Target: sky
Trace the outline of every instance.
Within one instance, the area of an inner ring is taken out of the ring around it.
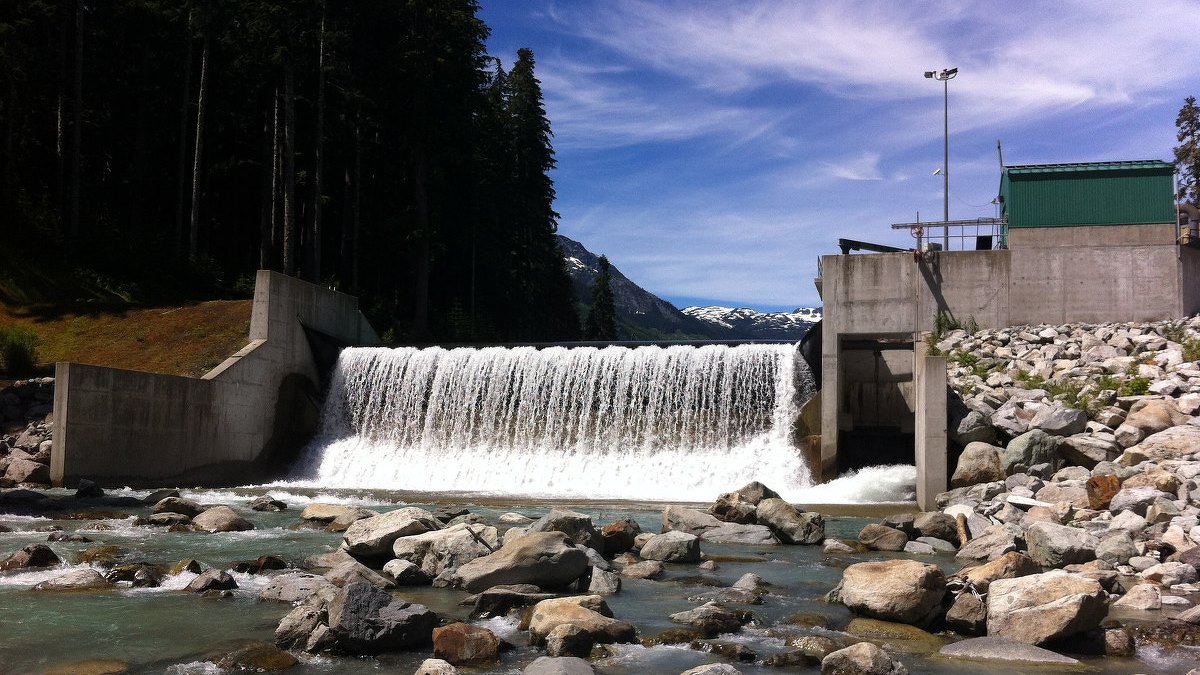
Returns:
[[[553,133],[559,231],[609,259],[632,280],[678,306],[715,304],[773,311],[821,305],[814,283],[818,256],[836,254],[839,237],[911,248],[912,234],[889,225],[943,218],[943,183],[944,87],[949,95],[949,218],[995,217],[1000,171],[998,140],[1007,165],[1173,158],[1176,116],[1187,95],[1200,95],[1199,0],[994,2],[911,2],[707,0],[481,0],[481,16],[492,30],[487,49],[509,68],[519,47],[532,48]],[[948,68],[960,71],[947,85],[922,75]]]

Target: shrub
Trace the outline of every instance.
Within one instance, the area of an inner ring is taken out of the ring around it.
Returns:
[[[1182,343],[1183,351],[1183,357],[1186,362],[1192,362],[1200,360],[1200,339],[1188,339]]]
[[[32,374],[38,359],[37,346],[39,341],[35,332],[28,328],[20,326],[0,327],[0,365],[3,371],[12,376],[22,376]]]
[[[1149,377],[1133,377],[1124,383],[1118,392],[1119,396],[1138,396],[1148,394],[1151,381]]]

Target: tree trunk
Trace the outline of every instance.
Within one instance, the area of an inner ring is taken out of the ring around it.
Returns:
[[[259,247],[258,269],[272,269],[274,266],[272,258],[273,243],[272,239],[275,168],[275,133],[270,105],[262,110],[262,145],[261,168],[260,203]]]
[[[306,257],[308,267],[306,278],[313,283],[321,283],[322,243],[322,215],[323,211],[322,196],[324,126],[325,102],[325,73],[326,3],[321,1],[321,17],[319,33],[319,43],[315,132],[313,185],[312,198],[312,221],[311,235]]]
[[[59,14],[59,74],[56,111],[56,189],[55,200],[56,212],[55,235],[59,243],[64,239],[64,224],[67,219],[67,174],[65,147],[66,128],[65,113],[67,78],[68,80],[67,14]]]
[[[77,0],[75,21],[76,27],[75,41],[72,143],[72,158],[70,164],[70,178],[71,190],[68,221],[67,251],[69,256],[74,256],[78,243],[80,232],[81,166],[82,106],[83,35],[84,21],[83,0]]]
[[[276,86],[272,96],[272,146],[270,228],[270,236],[272,269],[277,271],[281,270],[282,256],[281,246],[282,236],[282,227],[280,215],[281,205],[281,162],[282,130],[279,123],[279,90]]]
[[[200,81],[197,100],[195,143],[193,159],[189,232],[189,259],[196,262],[199,252],[199,210],[205,112],[206,108],[210,46],[210,31],[206,28],[202,46]]]
[[[282,198],[283,210],[283,229],[282,248],[283,270],[285,274],[295,275],[297,266],[295,257],[296,251],[295,208],[294,198],[295,194],[295,122],[294,99],[294,77],[290,56],[284,59],[284,139],[282,151],[284,189]]]
[[[187,37],[187,45],[179,119],[177,177],[178,181],[173,242],[173,250],[176,260],[181,258],[183,242],[185,210],[185,197],[188,183],[187,168],[187,156],[189,119],[188,112],[191,93],[191,75],[194,47],[191,32],[192,10],[189,9],[185,30]]]

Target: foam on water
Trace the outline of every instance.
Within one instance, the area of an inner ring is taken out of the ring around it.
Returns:
[[[915,465],[884,465],[868,467],[848,472],[834,480],[800,490],[792,499],[797,502],[815,504],[871,503],[904,502],[914,500],[917,474]]]
[[[809,469],[791,437],[797,409],[812,393],[812,380],[794,345],[704,346],[573,348],[346,349],[338,360],[322,418],[322,433],[291,485],[452,492],[558,498],[702,501],[753,480],[763,481],[787,497],[812,484]]]

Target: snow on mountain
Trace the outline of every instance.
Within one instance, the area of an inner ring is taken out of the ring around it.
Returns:
[[[747,338],[754,339],[779,339],[798,340],[802,338],[810,326],[821,320],[821,308],[810,308],[800,307],[791,312],[761,312],[747,308],[735,308],[716,306],[697,307],[693,306],[680,310],[685,314],[700,320],[732,330]]]

